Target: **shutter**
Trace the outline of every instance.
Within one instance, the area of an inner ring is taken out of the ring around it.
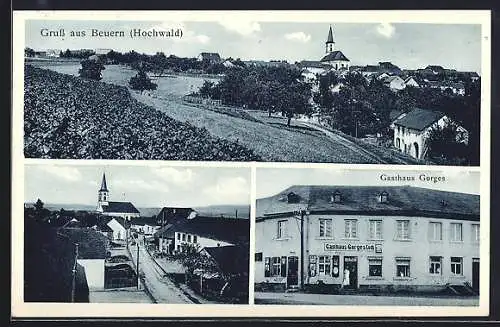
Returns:
[[[288,257],[285,256],[281,257],[281,277],[286,277],[287,275],[287,269],[286,271],[287,265],[287,258]]]
[[[265,277],[270,277],[270,257],[265,257]]]

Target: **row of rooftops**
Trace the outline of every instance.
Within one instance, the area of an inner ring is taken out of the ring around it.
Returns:
[[[277,195],[257,200],[256,213],[257,219],[286,215],[301,210],[305,210],[311,213],[349,214],[380,214],[389,216],[406,215],[440,217],[445,218],[479,220],[479,195],[444,191],[408,186],[350,186],[340,185],[336,186],[316,185],[296,185],[288,188]]]

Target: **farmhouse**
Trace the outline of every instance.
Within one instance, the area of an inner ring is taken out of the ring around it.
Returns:
[[[479,196],[475,195],[406,186],[317,186],[302,185],[291,187],[273,196],[256,200],[255,290],[264,290],[300,288],[307,290],[321,284],[333,292],[343,285],[344,289],[361,290],[373,290],[438,291],[454,285],[478,292],[479,278]]]
[[[158,250],[167,253],[181,252],[186,250],[190,247],[194,247],[200,250],[206,247],[213,247],[233,245],[248,241],[249,235],[249,223],[248,219],[210,217],[196,216],[197,217],[183,219],[166,225],[156,232],[154,236],[158,241]]]
[[[117,241],[125,241],[129,238],[129,234],[131,225],[130,221],[127,220],[121,217],[116,217],[104,216],[100,219],[104,219],[106,221],[106,225],[112,230],[112,240]]]
[[[384,78],[383,77],[382,81],[386,87],[390,88],[390,90],[394,91],[398,91],[403,90],[406,86],[405,82],[401,77],[397,76],[389,76]]]
[[[198,61],[202,61],[212,63],[212,64],[216,63],[220,63],[222,60],[219,54],[217,53],[213,53],[203,52],[198,55]]]
[[[140,213],[134,205],[130,202],[123,202],[109,201],[109,191],[107,187],[106,178],[104,172],[102,178],[101,186],[98,192],[98,202],[96,211],[101,214],[108,216],[116,217],[120,217],[129,220],[133,218],[140,217]]]
[[[417,159],[424,159],[427,151],[426,144],[427,139],[432,128],[436,126],[444,126],[447,117],[441,112],[416,108],[407,113],[399,115],[392,124],[394,131],[394,146],[401,152],[408,154]]]
[[[131,229],[142,234],[147,235],[151,235],[155,232],[160,228],[157,224],[156,219],[155,217],[138,217],[140,218],[136,218],[131,221]]]
[[[404,81],[406,86],[416,87],[417,88],[421,86],[419,84],[413,76],[408,76]]]

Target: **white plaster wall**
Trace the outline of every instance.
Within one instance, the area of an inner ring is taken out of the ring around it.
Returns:
[[[86,275],[88,285],[89,289],[104,289],[105,277],[104,278],[105,273],[104,268],[105,267],[104,263],[104,259],[78,259],[77,262],[84,267]]]

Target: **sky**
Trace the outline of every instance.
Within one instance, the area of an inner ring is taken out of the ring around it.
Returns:
[[[24,192],[25,202],[34,202],[39,198],[46,204],[74,204],[97,205],[97,193],[100,187],[103,172],[105,172],[111,201],[130,201],[137,207],[161,207],[165,206],[196,207],[225,204],[232,205],[250,205],[250,168],[175,167],[160,165],[148,166],[140,165],[119,165],[107,166],[98,164],[86,165],[53,163],[49,164],[25,164],[25,185]]]
[[[173,54],[183,57],[195,57],[201,52],[218,52],[224,58],[231,57],[246,60],[285,60],[292,62],[303,60],[320,60],[325,52],[325,44],[330,24],[333,29],[336,50],[341,50],[350,60],[352,65],[376,64],[380,61],[390,61],[402,68],[410,69],[423,68],[428,65],[441,65],[445,67],[465,71],[475,71],[480,73],[481,61],[481,26],[476,24],[385,23],[306,23],[242,21],[234,19],[221,19],[220,22],[203,22],[107,21],[74,21],[34,20],[26,22],[26,46],[39,50],[54,49],[106,48],[122,52],[133,50],[146,53],[163,52],[167,55]],[[183,38],[130,38],[129,31],[133,28],[167,30],[180,28],[183,32]],[[126,38],[98,38],[89,36],[91,29],[125,31]],[[67,37],[42,37],[41,32],[43,28],[58,31],[64,29]],[[87,30],[87,37],[68,37],[71,30],[76,31]]]
[[[281,192],[287,188],[294,185],[339,185],[378,186],[385,185],[390,186],[407,185],[445,191],[449,191],[473,194],[479,194],[480,186],[479,172],[464,171],[460,171],[452,169],[442,170],[381,170],[377,169],[367,170],[352,170],[336,168],[265,168],[257,169],[256,179],[257,177],[256,197],[261,198],[275,195]],[[401,176],[414,176],[416,181],[412,182],[381,181],[381,175],[384,174],[390,176],[400,175]],[[437,177],[439,176],[444,177],[445,182],[424,182],[419,180],[420,174]]]

